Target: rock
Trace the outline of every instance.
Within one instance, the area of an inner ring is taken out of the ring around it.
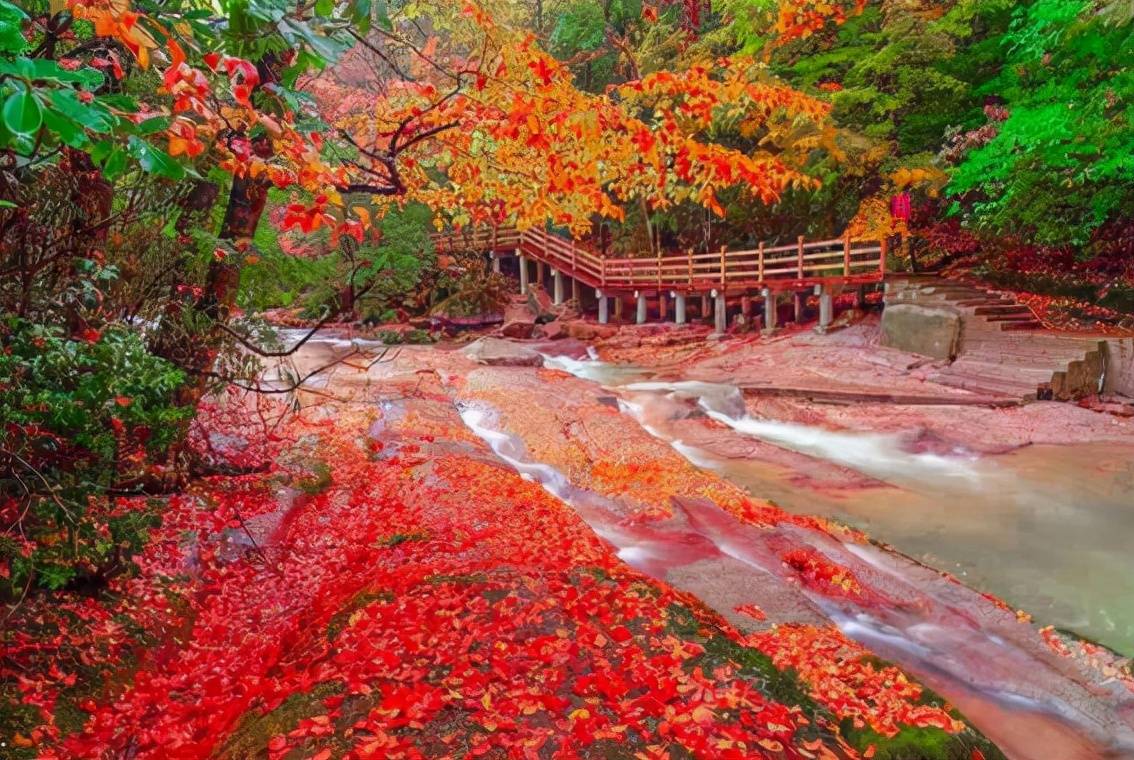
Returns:
[[[531,284],[528,289],[527,300],[528,308],[535,314],[536,321],[543,322],[548,322],[553,320],[558,316],[555,310],[552,299],[544,289],[540,285]]]
[[[563,322],[557,320],[539,326],[534,333],[534,337],[541,338],[548,340],[558,340],[568,337],[567,331]]]
[[[516,339],[529,339],[533,337],[535,329],[535,322],[521,321],[516,321],[506,322],[500,330],[500,334],[504,337]]]
[[[952,359],[957,355],[961,330],[961,315],[955,310],[945,307],[935,307],[904,303],[886,305],[882,318],[881,345],[939,359]]]
[[[504,324],[500,332],[506,337],[521,339],[531,338],[535,329],[537,315],[526,300],[509,304],[503,316]]]
[[[542,366],[543,358],[540,354],[531,348],[502,339],[490,337],[484,337],[467,346],[462,352],[467,356],[480,364],[491,366]]]
[[[572,338],[583,341],[587,341],[610,338],[618,333],[618,326],[604,325],[582,321],[570,321],[563,324],[566,336]]]

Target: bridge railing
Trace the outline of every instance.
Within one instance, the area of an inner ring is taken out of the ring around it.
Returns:
[[[717,251],[648,257],[603,257],[579,242],[539,229],[520,231],[513,229],[474,229],[441,234],[434,237],[439,250],[517,250],[594,287],[611,290],[672,289],[701,290],[762,287],[768,284],[803,283],[832,279],[880,279],[886,272],[887,241],[857,241],[848,237],[808,242],[802,236],[793,244],[768,247],[762,243],[754,249]]]

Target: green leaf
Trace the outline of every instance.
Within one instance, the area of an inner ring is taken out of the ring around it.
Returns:
[[[388,4],[388,0],[376,0],[374,11],[374,18],[381,29],[388,31],[392,31],[393,25],[389,15]]]
[[[9,96],[3,105],[2,116],[6,127],[15,135],[34,135],[43,124],[43,115],[42,108],[34,93],[26,89],[20,89]]]
[[[59,141],[73,148],[83,148],[89,141],[85,131],[76,121],[68,118],[56,110],[46,107],[43,114],[44,122],[48,130],[56,136]]]
[[[176,180],[184,178],[186,174],[185,168],[167,153],[136,136],[130,136],[128,144],[128,151],[139,163],[143,170],[150,173]]]
[[[72,90],[55,90],[50,93],[49,98],[52,107],[65,117],[73,120],[85,128],[97,133],[109,133],[114,126],[117,120],[100,102],[83,103],[76,92]]]
[[[138,134],[143,135],[149,135],[166,130],[170,125],[170,118],[165,116],[157,116],[142,121],[137,127]]]
[[[27,16],[20,8],[4,0],[0,0],[0,52],[14,54],[22,53],[27,49],[28,44],[22,33],[22,22]]]

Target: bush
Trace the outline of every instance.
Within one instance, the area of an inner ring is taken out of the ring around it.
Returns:
[[[109,495],[112,489],[131,490],[149,474],[156,457],[166,451],[193,410],[174,406],[175,391],[186,381],[183,372],[147,352],[140,334],[121,325],[83,333],[82,339],[67,337],[62,328],[29,323],[10,316],[0,323],[0,428],[4,433],[0,451],[0,511],[6,531],[0,538],[0,596],[12,597],[31,584],[57,589],[82,578],[97,578],[123,569],[131,553],[140,548],[156,517],[152,510],[119,510]]]

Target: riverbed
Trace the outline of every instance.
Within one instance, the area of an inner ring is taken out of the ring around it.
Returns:
[[[973,410],[919,406],[916,429],[905,431],[890,409],[852,425],[822,424],[822,413],[767,415],[733,384],[682,378],[678,371],[602,361],[579,345],[540,346],[543,366],[477,366],[456,346],[404,348],[380,364],[356,360],[316,383],[321,396],[381,384],[387,377],[412,372],[439,377],[469,430],[490,445],[500,460],[569,504],[630,565],[693,594],[740,628],[751,625],[734,611],[757,603],[773,622],[831,623],[940,691],[1014,759],[1124,757],[1134,754],[1134,697],[1111,656],[1095,662],[1071,659],[1036,629],[1051,625],[1104,643],[1121,653],[1131,641],[1130,576],[1122,540],[1130,535],[1133,437],[1100,416],[1076,421],[1074,440],[1057,446],[1058,430],[1036,433],[1035,411],[1009,412],[996,422],[1017,431],[1027,418],[1032,446],[1016,440],[993,454],[987,442],[971,448],[943,432],[951,417],[973,423]],[[779,560],[787,546],[820,553],[856,573],[868,596],[833,601],[800,588]],[[777,505],[802,521],[758,531],[736,515],[737,493]],[[298,360],[309,367],[353,350],[349,341],[332,337],[311,343]],[[807,528],[812,517],[832,519],[866,532],[878,545]],[[1073,414],[1060,404],[1050,417]]]

